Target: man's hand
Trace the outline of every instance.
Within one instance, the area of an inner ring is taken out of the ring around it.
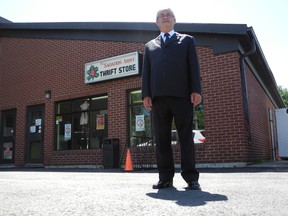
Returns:
[[[151,97],[147,96],[143,98],[143,100],[144,108],[150,111],[152,108],[152,101]]]
[[[195,104],[193,105],[196,106],[200,103],[202,98],[200,94],[198,93],[193,93],[192,92],[191,96],[190,100],[191,98],[191,103]]]

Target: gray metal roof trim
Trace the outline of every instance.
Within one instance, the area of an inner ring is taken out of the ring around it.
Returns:
[[[0,29],[4,29],[8,30],[11,29],[28,29],[43,30],[43,29],[47,30],[51,29],[55,30],[59,29],[63,30],[157,30],[157,26],[155,24],[151,23],[145,23],[117,22],[56,22],[50,23],[46,22],[48,23],[7,23],[0,25]]]
[[[13,23],[11,21],[4,18],[0,16],[0,24],[3,23]]]
[[[244,35],[248,34],[247,33],[247,25],[245,24],[221,24],[217,23],[213,24],[209,23],[178,23],[178,26],[176,23],[175,28],[176,29],[178,29],[182,31],[192,32],[199,33],[207,33],[212,34],[210,33],[223,34]]]
[[[59,29],[64,30],[100,30],[104,30],[141,31],[160,31],[155,23],[143,22],[55,22],[51,23],[0,23],[0,29],[7,30],[11,29],[24,30],[30,29],[37,30],[43,29],[47,30],[51,29],[55,30]],[[225,34],[242,35],[247,34],[247,24],[214,24],[192,23],[178,23],[174,26],[176,31],[181,31],[199,33],[208,33]]]
[[[254,64],[257,64],[260,59],[261,63],[259,63],[261,68],[266,72],[264,73],[259,74],[263,79],[267,86],[270,91],[275,99],[277,99],[277,105],[281,107],[285,107],[285,105],[283,99],[278,91],[277,87],[278,87],[277,83],[264,54],[256,35],[252,27],[249,27],[247,31],[248,31],[248,33],[252,35],[252,36],[255,40],[256,44],[256,50],[254,55],[253,53],[250,57],[255,60],[253,60]]]

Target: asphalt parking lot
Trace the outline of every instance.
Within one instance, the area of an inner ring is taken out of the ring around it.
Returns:
[[[98,216],[105,215],[154,215],[225,215],[288,215],[288,168],[284,162],[281,166],[273,164],[262,166],[258,165],[242,168],[216,169],[200,169],[200,183],[203,191],[191,191],[185,189],[186,185],[177,171],[174,180],[174,188],[153,191],[152,186],[159,178],[156,170],[143,170],[128,172],[121,170],[75,169],[47,169],[43,168],[33,169],[0,169],[0,216],[10,216],[70,215]]]

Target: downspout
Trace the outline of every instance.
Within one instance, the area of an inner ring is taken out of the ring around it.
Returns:
[[[242,54],[241,55],[240,60],[240,64],[241,82],[242,88],[243,102],[244,114],[247,126],[248,140],[248,144],[250,144],[251,140],[251,134],[250,123],[249,112],[248,97],[247,82],[245,70],[245,58],[250,55],[254,54],[256,50],[256,44],[255,39],[251,33],[250,29],[248,29],[247,32],[250,39],[251,46],[251,50]]]
[[[277,160],[276,159],[276,146],[275,142],[276,144],[275,139],[276,141],[275,137],[276,133],[275,135],[276,132],[274,131],[275,127],[274,124],[273,124],[276,118],[275,117],[275,111],[274,111],[271,109],[269,109],[269,117],[270,127],[271,135],[272,149],[272,153],[273,161]]]

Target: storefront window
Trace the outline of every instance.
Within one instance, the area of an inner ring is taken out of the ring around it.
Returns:
[[[129,135],[130,143],[131,147],[136,146],[144,146],[149,145],[151,140],[153,140],[152,112],[145,110],[143,104],[141,90],[136,90],[128,92],[128,96],[129,124]],[[204,125],[204,115],[203,104],[202,102],[197,106],[195,108],[194,112],[194,116],[193,123],[194,121],[193,134],[201,134],[201,141],[199,141],[195,135],[194,136],[194,143],[202,143],[206,141],[204,136],[205,132]],[[179,139],[176,128],[174,119],[172,123],[171,134],[171,144],[179,144]]]
[[[70,101],[60,102],[56,104],[56,117],[55,121],[56,127],[55,126],[56,142],[55,150],[62,150],[85,149],[94,149],[101,148],[105,138],[107,138],[108,132],[108,115],[107,111],[108,97],[106,96],[101,96],[99,97],[92,97],[86,98]]]
[[[152,123],[152,119],[151,112],[146,110],[143,105],[141,90],[134,90],[136,91],[131,91],[128,96],[129,98],[129,103],[128,107],[129,113],[129,119],[130,125],[129,123],[130,128],[129,132],[130,140],[130,145],[133,146],[139,145],[144,142],[146,142],[152,139],[153,137]]]

